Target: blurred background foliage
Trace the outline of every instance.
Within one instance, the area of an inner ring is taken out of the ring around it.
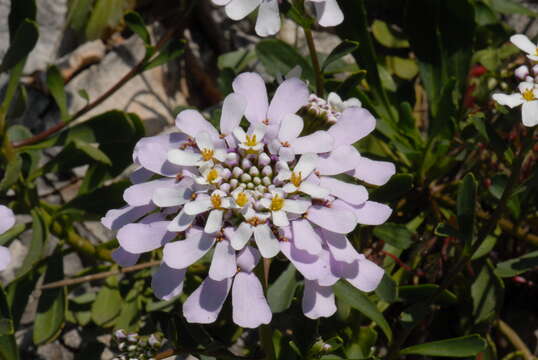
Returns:
[[[339,310],[332,318],[314,322],[303,317],[300,309],[301,279],[285,261],[273,262],[268,298],[273,312],[274,341],[278,359],[352,359],[420,357],[534,358],[538,325],[537,279],[538,255],[538,182],[536,137],[521,125],[520,114],[495,105],[490,98],[494,91],[510,92],[517,88],[512,71],[528,60],[507,40],[514,32],[506,20],[515,14],[526,21],[523,32],[531,30],[538,13],[513,0],[339,0],[346,16],[344,23],[328,33],[343,43],[337,50],[318,43],[326,92],[335,91],[343,98],[356,97],[379,119],[375,135],[356,146],[368,157],[393,161],[398,173],[382,188],[371,188],[371,198],[388,203],[395,209],[389,223],[376,227],[358,227],[351,236],[355,246],[387,271],[376,293],[365,294],[340,282],[335,287]],[[202,106],[213,120],[219,117],[212,109],[230,92],[233,77],[246,70],[262,71],[274,90],[278,79],[298,65],[314,92],[315,71],[300,39],[291,42],[284,36],[266,39],[253,38],[250,21],[234,26],[205,1],[169,0],[68,0],[65,31],[77,46],[96,39],[103,42],[109,52],[132,35],[144,43],[145,52],[126,74],[109,73],[118,83],[91,98],[85,88],[78,91],[85,104],[73,112],[64,86],[73,78],[54,64],[32,75],[23,71],[28,55],[43,34],[36,21],[36,3],[32,0],[12,0],[9,15],[9,43],[0,66],[3,73],[0,112],[0,199],[24,219],[0,238],[1,246],[29,233],[26,255],[0,290],[0,359],[33,359],[40,345],[58,341],[67,330],[75,328],[82,334],[82,345],[73,351],[75,359],[99,359],[104,346],[94,339],[119,328],[146,333],[162,331],[176,350],[203,358],[261,358],[256,333],[233,327],[228,303],[217,323],[208,326],[190,325],[181,318],[181,302],[199,285],[209,265],[206,258],[190,269],[180,301],[156,301],[149,286],[151,267],[159,263],[159,251],[143,257],[138,268],[120,270],[111,260],[110,251],[118,245],[113,236],[103,243],[90,240],[83,225],[99,220],[108,209],[122,207],[133,147],[146,133],[144,117],[119,109],[86,115],[132,79],[158,66],[179,68],[172,82],[187,81],[186,102],[173,110],[168,123],[173,124],[173,114],[188,106]],[[33,106],[29,92],[33,87],[53,100],[54,123],[20,121],[22,114]],[[71,199],[53,198],[39,184],[61,181],[77,185]],[[27,346],[19,346],[23,315],[32,301],[36,309]],[[73,276],[65,276],[63,258],[72,253],[79,255],[84,268]],[[302,22],[289,0],[282,3],[286,17]],[[55,287],[42,286],[69,278]]]

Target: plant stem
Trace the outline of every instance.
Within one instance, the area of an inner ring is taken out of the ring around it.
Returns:
[[[532,147],[533,131],[529,135],[513,163],[512,168],[511,175],[497,207],[495,211],[488,221],[480,230],[477,237],[468,253],[464,253],[448,272],[449,276],[444,279],[439,288],[431,297],[424,302],[423,306],[428,308],[432,305],[439,295],[451,285],[470,260],[472,256],[489,234],[496,226],[505,209],[514,189],[518,182],[521,172],[522,165],[528,151]],[[389,349],[387,357],[388,360],[394,360],[398,358],[401,347],[404,343],[415,327],[424,317],[418,316],[412,324],[402,329],[398,332],[399,336],[394,340]]]
[[[496,323],[499,330],[521,354],[522,357],[526,360],[534,360],[535,358],[530,351],[526,344],[522,340],[519,336],[507,323],[500,319]]]
[[[315,74],[316,86],[316,94],[320,97],[324,97],[324,81],[323,74],[321,70],[315,44],[311,29],[303,28],[311,59]]]

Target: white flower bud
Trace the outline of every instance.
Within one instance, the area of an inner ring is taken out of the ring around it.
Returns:
[[[527,66],[526,65],[522,65],[517,68],[516,68],[514,72],[516,77],[520,79],[520,80],[524,80],[529,74],[529,70]]]
[[[238,185],[239,183],[237,179],[231,179],[229,183],[232,189],[235,189]]]
[[[133,343],[138,341],[139,337],[139,335],[137,333],[127,334],[127,339],[129,342],[133,342]]]
[[[244,172],[243,169],[242,169],[238,167],[234,167],[232,171],[232,173],[233,177],[237,178],[241,176]]]
[[[271,179],[269,177],[265,176],[262,180],[262,183],[267,186],[269,186],[271,183]]]
[[[220,185],[220,190],[226,193],[228,193],[231,189],[231,185],[228,183],[224,183]]]
[[[123,329],[119,329],[114,332],[114,336],[119,340],[124,339],[127,337],[127,333]]]
[[[264,166],[262,170],[262,174],[266,176],[271,176],[273,174],[273,170],[272,170],[271,166]]]
[[[226,159],[225,161],[229,166],[233,166],[238,164],[239,160],[239,155],[236,153],[229,153],[226,155]]]
[[[249,174],[245,173],[240,176],[240,180],[243,182],[248,182],[252,180],[252,178]]]
[[[271,160],[270,156],[265,153],[261,153],[259,156],[258,160],[258,164],[261,166],[265,166],[270,164]]]
[[[249,174],[252,176],[256,176],[260,174],[260,172],[257,167],[253,166],[249,169]]]
[[[244,158],[244,160],[243,158],[241,162],[241,166],[244,170],[248,170],[252,165],[252,162],[248,159]]]
[[[254,189],[255,186],[254,183],[250,182],[247,184],[247,188],[250,189]]]
[[[220,174],[222,178],[227,180],[228,179],[232,176],[232,175],[231,171],[227,168],[224,168],[220,173]]]
[[[261,184],[261,179],[257,176],[255,176],[252,181],[253,181],[254,184],[259,185]]]

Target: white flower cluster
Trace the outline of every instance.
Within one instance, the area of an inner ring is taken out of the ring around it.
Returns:
[[[495,101],[501,105],[505,105],[512,108],[522,105],[522,121],[524,126],[531,127],[538,125],[538,84],[537,80],[538,76],[538,65],[533,66],[530,71],[527,65],[522,65],[515,70],[516,77],[523,81],[518,86],[519,92],[510,94],[497,93],[492,96]],[[526,35],[518,34],[511,37],[511,42],[520,49],[527,53],[527,58],[534,62],[538,62],[538,46],[530,41]]]

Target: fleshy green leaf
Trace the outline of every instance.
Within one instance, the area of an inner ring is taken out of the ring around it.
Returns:
[[[471,286],[471,294],[473,305],[473,310],[474,322],[477,324],[484,321],[488,321],[496,317],[500,311],[503,301],[504,289],[504,285],[501,279],[498,278],[490,261],[488,259],[482,267],[476,278]]]
[[[405,194],[412,190],[413,186],[414,178],[412,174],[396,174],[384,185],[374,190],[370,195],[370,199],[375,201],[382,202],[389,202],[398,199],[402,198]]]
[[[376,40],[384,46],[390,48],[405,48],[409,47],[409,43],[407,40],[396,37],[389,28],[385,22],[379,20],[375,20],[372,24],[371,28],[374,36]]]
[[[118,317],[122,308],[122,299],[118,287],[118,280],[116,276],[112,276],[107,279],[105,283],[98,293],[96,299],[92,305],[91,314],[92,319],[98,326],[105,326],[111,323],[114,319]]]
[[[34,323],[33,330],[33,340],[35,345],[51,342],[59,336],[63,327],[65,320],[65,314],[67,309],[66,290],[63,286],[59,288],[49,289],[43,290],[39,299],[37,312]],[[62,280],[64,276],[63,267],[63,258],[59,249],[55,253],[50,256],[45,274],[44,283],[52,282]]]
[[[66,95],[64,89],[64,81],[62,76],[56,66],[50,66],[47,71],[47,79],[46,77],[47,86],[57,105],[60,111],[62,121],[66,122],[69,118],[69,115],[67,107],[67,100]]]
[[[167,63],[183,55],[185,46],[185,41],[177,39],[172,39],[150,62],[145,65],[144,70],[149,70],[151,69]]]
[[[404,285],[399,287],[399,299],[403,301],[412,303],[421,301],[427,299],[435,294],[439,290],[439,285],[433,284],[422,284],[418,285]],[[436,299],[437,302],[443,304],[453,304],[457,303],[458,299],[455,294],[445,289]]]
[[[467,336],[432,342],[417,345],[406,348],[400,351],[400,354],[405,355],[411,354],[427,356],[456,357],[467,357],[474,356],[486,349],[486,341],[477,334]]]
[[[151,38],[149,33],[146,27],[143,19],[140,14],[134,11],[130,11],[123,17],[128,27],[142,39],[147,46],[151,46]]]
[[[0,359],[5,360],[19,360],[19,353],[14,334],[13,323],[11,317],[11,313],[7,299],[7,297],[1,285],[0,288]]]
[[[465,241],[466,246],[470,246],[473,238],[475,217],[476,200],[477,182],[472,174],[467,174],[464,178],[458,189],[457,206],[457,211],[459,231],[463,240]]]
[[[348,40],[344,40],[344,41],[335,47],[332,51],[325,59],[320,70],[324,71],[328,65],[341,58],[353,52],[359,48],[359,43],[355,41]]]
[[[497,265],[495,272],[498,276],[503,277],[512,277],[521,274],[538,267],[538,251],[534,251],[519,257],[502,262]]]
[[[129,0],[97,0],[94,7],[87,24],[85,33],[88,40],[92,40],[100,38],[102,36],[106,29],[115,27],[119,23],[122,18],[124,11],[128,9],[129,5]]]
[[[346,281],[340,280],[333,287],[335,294],[339,299],[357,310],[376,323],[382,330],[390,342],[392,339],[392,331],[388,323],[381,312],[377,308],[376,306],[365,294],[354,287]]]
[[[404,225],[392,223],[385,223],[385,224],[375,227],[373,232],[375,236],[381,239],[395,247],[404,250],[410,247],[413,243],[413,238],[412,240],[413,233],[404,226]]]
[[[268,302],[273,313],[283,312],[289,308],[291,304],[298,284],[295,276],[296,272],[295,268],[291,263],[286,270],[281,274],[273,284],[269,287],[267,295]]]
[[[34,21],[25,19],[16,31],[14,39],[4,56],[1,64],[0,65],[0,72],[4,72],[9,70],[22,61],[23,61],[35,46],[39,36],[38,26]]]

